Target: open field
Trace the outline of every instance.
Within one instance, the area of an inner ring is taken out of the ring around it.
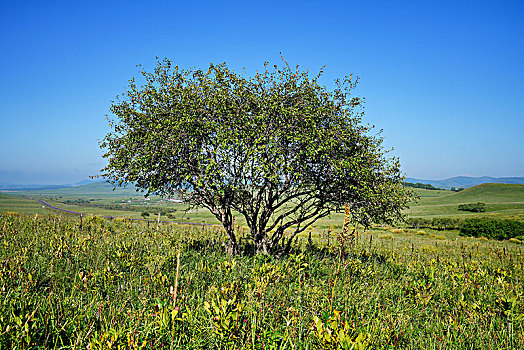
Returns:
[[[423,190],[417,189],[416,192],[420,197],[419,202],[412,206],[409,211],[410,216],[431,218],[437,216],[450,216],[463,218],[483,216],[492,217],[503,218],[524,219],[524,185],[504,184],[483,184],[465,190],[460,192],[438,191]],[[474,203],[480,202],[486,203],[486,212],[481,214],[471,213],[458,210],[458,204]]]
[[[139,219],[142,213],[147,212],[149,220],[157,220],[160,212],[160,220],[165,220],[200,223],[204,222],[214,224],[220,224],[207,210],[195,208],[188,210],[187,205],[156,196],[150,196],[148,200],[144,199],[143,194],[131,188],[118,188],[114,191],[111,185],[104,183],[97,183],[88,185],[71,188],[41,191],[0,194],[0,212],[13,211],[29,214],[36,213],[42,214],[55,212],[47,208],[42,208],[42,204],[26,198],[43,199],[50,204],[57,207],[89,215],[112,216]],[[431,218],[436,217],[449,217],[458,218],[481,217],[506,218],[524,220],[524,185],[490,184],[484,184],[457,192],[414,189],[420,198],[418,202],[412,204],[406,212],[411,217]],[[339,213],[323,219],[315,223],[314,227],[318,230],[336,229],[341,227],[343,220],[343,214]],[[458,210],[458,204],[482,202],[486,203],[486,213],[471,213]],[[238,215],[236,225],[244,225],[243,218]]]
[[[282,259],[250,255],[250,245],[242,244],[243,256],[232,257],[224,253],[224,235],[216,228],[162,224],[157,228],[138,223],[94,218],[85,219],[82,225],[72,217],[0,215],[0,343],[2,348],[26,348],[155,349],[162,348],[185,349],[362,349],[366,348],[461,349],[519,349],[524,347],[524,310],[522,277],[524,272],[524,247],[518,244],[459,237],[454,232],[444,232],[437,235],[410,230],[397,232],[374,230],[363,233],[353,245],[346,241],[344,249],[333,236],[328,246],[325,236],[312,234],[310,243],[304,236],[292,255]]]

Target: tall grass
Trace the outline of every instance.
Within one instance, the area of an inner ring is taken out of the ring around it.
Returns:
[[[243,239],[243,255],[232,257],[225,253],[222,232],[215,228],[168,225],[151,225],[91,218],[82,223],[63,217],[6,215],[0,215],[0,348],[40,348],[103,349],[112,348],[227,349],[410,348],[524,348],[523,257],[521,246],[515,243],[483,241],[467,238],[436,240],[424,235],[393,234],[383,241],[379,232],[366,233],[351,243],[333,240],[327,245],[313,237],[284,259],[249,255],[253,248]]]

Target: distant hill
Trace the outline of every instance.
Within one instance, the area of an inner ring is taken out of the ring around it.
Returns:
[[[105,182],[105,180],[96,179],[98,180],[87,179],[73,184],[62,184],[54,185],[38,184],[40,185],[34,184],[20,184],[4,183],[0,183],[0,191],[23,191],[46,190],[52,190],[72,187],[103,182]]]
[[[115,187],[104,180],[81,185],[57,185],[53,186],[45,185],[8,185],[0,186],[0,192],[9,193],[13,193],[21,195],[50,196],[81,197],[89,198],[112,197],[120,197],[118,196],[131,197],[142,196],[145,194],[137,190],[136,186],[130,185],[126,187]]]
[[[501,177],[497,178],[493,177],[475,177],[459,176],[441,180],[428,180],[412,178],[406,178],[405,181],[411,183],[419,183],[428,184],[433,186],[437,188],[447,189],[456,188],[467,188],[486,183],[518,184],[524,184],[524,177]]]
[[[86,185],[95,183],[106,182],[105,180],[101,179],[95,179],[97,180],[91,179],[87,179],[82,181],[81,181],[74,184],[73,186],[75,186]]]
[[[143,192],[136,191],[136,187],[132,185],[128,185],[127,187],[114,187],[113,185],[107,182],[96,182],[88,184],[76,186],[66,187],[55,189],[36,189],[27,192],[42,195],[58,196],[91,197],[113,197],[122,196],[126,197],[143,196]]]
[[[486,213],[481,215],[492,217],[511,218],[524,219],[524,184],[507,184],[487,183],[468,188],[459,192],[441,191],[418,189],[414,189],[421,198],[415,203],[413,203],[408,211],[409,215],[413,217],[430,217],[441,216],[464,217],[477,216],[480,214],[466,212],[457,210],[460,204],[475,203],[481,202],[486,204]]]
[[[25,185],[15,184],[11,184],[3,183],[5,184],[0,184],[0,192],[3,191],[22,191],[43,190],[48,190],[59,189],[63,188],[70,187],[69,185],[30,185],[32,184]]]
[[[441,201],[449,203],[471,203],[475,202],[496,203],[519,202],[524,202],[524,184],[511,184],[489,183],[478,185],[467,189],[447,196],[441,197]]]

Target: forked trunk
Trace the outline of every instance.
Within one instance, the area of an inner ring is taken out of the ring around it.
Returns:
[[[258,256],[258,254],[268,255],[270,252],[272,247],[265,231],[261,231],[254,235],[255,252]]]
[[[226,248],[226,252],[231,255],[234,255],[239,254],[240,250],[239,249],[238,243],[237,243],[233,233],[233,236],[229,235],[229,231],[228,233],[229,238]]]
[[[226,248],[227,253],[234,255],[239,254],[240,250],[236,238],[234,230],[234,218],[231,214],[230,210],[224,210],[221,216],[223,226],[225,230],[228,237],[228,242]]]

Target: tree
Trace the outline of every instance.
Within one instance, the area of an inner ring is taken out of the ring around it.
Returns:
[[[224,64],[210,65],[208,69],[181,69],[166,59],[158,62],[154,72],[141,72],[145,81],[141,87],[132,79],[123,98],[112,102],[110,110],[117,118],[109,121],[113,130],[100,142],[108,162],[102,174],[116,185],[134,184],[148,195],[154,193],[169,196],[179,192],[186,203],[207,208],[222,223],[228,238],[228,250],[232,253],[239,252],[234,226],[234,211],[245,217],[257,253],[281,254],[289,252],[295,237],[319,219],[343,209],[345,203],[349,203],[352,220],[366,226],[373,222],[391,222],[402,217],[401,210],[407,206],[411,192],[403,186],[398,159],[385,157],[380,134],[371,135],[371,127],[362,125],[364,99],[350,94],[358,81],[351,76],[337,81],[332,92],[318,83],[323,71],[311,79],[308,72],[290,68],[286,61],[283,68],[275,66],[251,77],[233,72]]]

